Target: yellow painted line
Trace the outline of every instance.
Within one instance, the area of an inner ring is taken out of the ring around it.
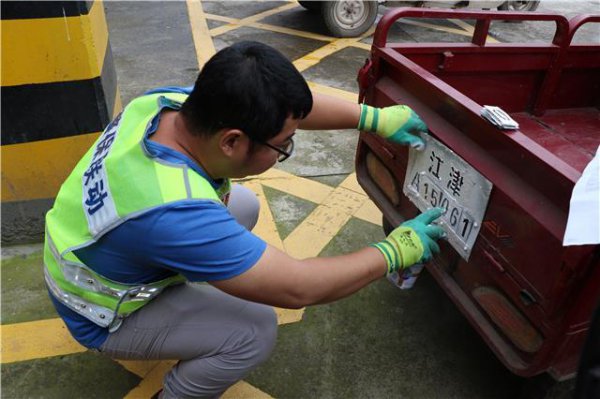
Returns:
[[[362,35],[356,38],[348,38],[338,39],[294,61],[293,63],[299,71],[303,71],[319,63],[324,58],[344,48],[354,45],[365,37],[369,36],[374,33],[375,27],[372,27]]]
[[[474,26],[471,25],[464,20],[452,19],[447,20],[458,26],[471,35],[473,34],[474,30]],[[500,42],[489,35],[488,35],[486,39],[487,44],[488,43],[500,43]]]
[[[274,307],[277,317],[278,321],[278,325],[288,324],[297,322],[301,321],[305,310],[305,308],[299,309],[286,309]]]
[[[61,319],[60,318],[4,325],[1,326],[2,335],[1,340],[2,345],[1,352],[1,363],[3,364],[62,355],[77,353],[86,351],[87,349],[77,343],[72,337]]]
[[[260,211],[257,223],[253,230],[253,233],[259,236],[269,244],[283,251],[284,251],[284,247],[280,237],[271,211],[263,190],[258,181],[254,180],[244,182],[243,185],[251,190],[256,194],[260,204]]]
[[[382,225],[382,213],[370,199],[367,199],[364,203],[353,215],[355,217],[368,222],[378,225]],[[362,188],[358,183],[356,173],[351,173],[339,186],[357,193],[358,194],[368,197]]]
[[[150,398],[163,387],[163,379],[165,375],[178,361],[173,360],[169,360],[167,361],[161,361],[145,375],[141,382],[126,395],[123,399],[133,399]]]
[[[332,192],[333,188],[319,182],[296,176],[290,173],[272,168],[270,170],[254,178],[259,180],[261,184],[315,203],[320,203],[326,199]]]
[[[321,85],[317,83],[313,82],[307,82],[311,91],[336,97],[350,101],[358,104],[358,93],[355,93],[340,89],[334,88],[329,86]]]
[[[272,25],[263,23],[256,22],[246,25],[254,28],[276,32],[280,33],[287,34],[314,40],[329,42],[336,40],[338,40],[337,38],[304,31]]]
[[[193,40],[199,67],[199,70],[216,52],[207,24],[205,15],[200,0],[186,0]]]
[[[352,47],[360,48],[365,50],[370,51],[371,49],[371,45],[369,44],[358,41],[351,44]]]
[[[2,54],[1,67],[1,86],[10,86],[39,83],[58,82],[89,79],[100,76],[108,43],[108,33],[104,13],[103,4],[95,4],[88,15],[57,18],[2,20],[0,24]]]
[[[382,225],[382,214],[378,207],[370,200],[368,200],[352,215],[357,218],[371,223],[380,226]]]
[[[415,26],[427,28],[448,33],[451,33],[459,35],[471,37],[472,35],[468,33],[463,30],[451,28],[434,24],[423,22],[411,20],[402,19],[398,21],[396,21],[402,24]]]
[[[241,20],[234,18],[228,17],[215,14],[205,13],[205,15],[206,19],[211,20],[230,23],[237,23]]]
[[[337,187],[325,201],[320,205],[306,218],[302,222],[284,241],[284,243],[287,253],[296,258],[301,259],[317,256],[330,241],[340,230],[350,218],[355,213],[361,208],[367,198],[362,195],[346,189],[342,187]]]
[[[160,362],[159,360],[150,361],[138,360],[115,360],[120,364],[127,370],[143,378],[149,374]]]
[[[97,138],[99,133],[92,133],[83,135],[71,136],[62,138],[1,146],[1,197],[2,201],[18,201],[49,198],[55,197],[61,185],[76,164]]]
[[[250,16],[231,23],[227,25],[221,26],[210,30],[210,34],[214,37],[225,33],[243,26],[245,26],[258,21],[269,16],[291,9],[295,8],[300,6],[296,2],[292,2],[285,5]]]
[[[297,69],[301,72],[317,64],[324,58],[342,49],[347,47],[356,40],[354,39],[338,39],[296,60],[293,63]]]
[[[222,395],[221,399],[239,399],[243,398],[250,399],[272,399],[272,396],[271,396],[255,387],[243,381],[240,381],[232,386]]]

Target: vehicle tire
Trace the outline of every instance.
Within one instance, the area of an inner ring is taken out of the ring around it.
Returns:
[[[521,1],[507,1],[498,7],[499,10],[509,11],[524,12],[529,12],[534,11],[538,8],[540,1],[531,1],[523,0]]]
[[[338,37],[356,37],[367,31],[373,24],[377,16],[378,1],[348,0],[342,0],[340,1],[327,1],[323,2],[321,11],[325,24],[332,35]]]
[[[321,1],[298,1],[299,4],[307,10],[314,13],[319,12],[320,12],[321,8]]]

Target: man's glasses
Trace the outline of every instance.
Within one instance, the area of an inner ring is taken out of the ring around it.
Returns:
[[[247,136],[252,140],[268,147],[274,150],[279,153],[277,160],[278,162],[282,162],[288,159],[292,155],[294,147],[294,141],[291,136],[284,145],[280,147],[273,146],[265,141],[254,138]]]

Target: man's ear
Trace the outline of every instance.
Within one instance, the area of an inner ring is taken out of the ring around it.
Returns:
[[[248,143],[248,138],[241,130],[237,129],[224,129],[220,134],[218,143],[221,150],[225,155],[231,157],[235,157],[240,153],[241,149],[245,154]]]

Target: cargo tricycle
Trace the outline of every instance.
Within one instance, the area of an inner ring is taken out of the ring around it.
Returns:
[[[573,37],[582,25],[600,22],[600,16],[581,16],[568,20],[559,14],[407,9],[393,9],[384,16],[377,26],[370,54],[358,77],[361,102],[380,107],[407,103],[428,125],[425,150],[419,151],[388,142],[373,134],[362,132],[357,149],[356,166],[359,183],[383,213],[384,224],[388,229],[428,208],[439,206],[447,209],[440,222],[448,234],[448,239],[441,242],[441,253],[425,267],[502,363],[515,374],[528,378],[547,373],[558,381],[574,377],[591,316],[600,299],[600,245],[562,246],[572,190],[587,164],[592,160],[600,143],[600,44],[573,44]],[[460,19],[474,21],[471,43],[390,43],[387,37],[393,23],[401,18]],[[492,21],[552,22],[556,31],[550,43],[489,43],[488,34]],[[487,105],[499,107],[518,123],[517,129],[501,129],[483,117],[482,110]]]

